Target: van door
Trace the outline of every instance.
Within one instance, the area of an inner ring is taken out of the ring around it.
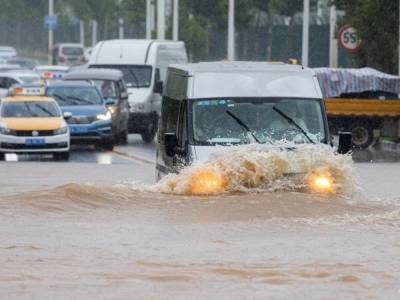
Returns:
[[[161,118],[160,125],[160,129],[158,133],[157,162],[157,166],[156,167],[158,171],[164,174],[173,173],[177,172],[176,166],[177,160],[176,155],[168,155],[166,150],[165,139],[165,133],[172,133],[178,136],[178,124],[181,102],[183,101],[176,100],[168,97],[164,97],[163,100]]]

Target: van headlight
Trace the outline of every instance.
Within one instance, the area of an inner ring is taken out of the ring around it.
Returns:
[[[97,115],[97,119],[100,120],[104,120],[102,121],[109,120],[111,119],[111,112],[109,111],[105,112],[107,113]]]
[[[14,134],[14,130],[8,129],[10,128],[2,127],[0,125],[0,134],[7,135],[12,135]]]
[[[68,132],[68,128],[69,127],[66,126],[62,127],[58,129],[54,130],[54,135],[59,135],[66,134]]]

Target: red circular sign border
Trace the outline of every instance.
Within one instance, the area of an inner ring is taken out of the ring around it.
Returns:
[[[349,29],[347,28],[353,27],[352,25],[348,24],[343,26],[340,29],[337,37],[340,47],[347,51],[351,53],[355,53],[359,51],[361,48],[363,43],[362,39],[359,44],[356,48],[352,49],[350,49],[344,46],[340,37],[344,30]]]

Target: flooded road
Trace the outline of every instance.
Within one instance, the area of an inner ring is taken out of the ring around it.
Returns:
[[[34,162],[0,163],[0,169],[8,173],[35,174],[28,189],[16,180],[9,182],[3,172],[0,176],[1,186],[9,186],[0,195],[0,298],[14,299],[279,299],[400,299],[400,208],[399,163],[379,164],[362,163],[354,166],[355,185],[351,194],[324,195],[290,191],[234,192],[208,196],[165,194],[155,191],[153,186],[154,170],[152,165],[118,157],[116,164],[104,165],[91,162],[56,163],[57,174],[51,162],[38,164]],[[43,182],[50,172],[55,175],[48,179],[47,187]],[[30,183],[26,177],[19,178],[24,183]],[[12,192],[18,186],[22,187],[18,193]]]

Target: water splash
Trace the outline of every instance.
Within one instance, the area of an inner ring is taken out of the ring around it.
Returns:
[[[350,155],[338,155],[331,146],[323,145],[286,145],[273,146],[267,145],[247,145],[230,147],[214,154],[210,160],[204,163],[197,164],[183,168],[179,174],[170,174],[162,179],[154,188],[159,191],[165,193],[190,195],[201,194],[215,194],[239,192],[291,191],[309,191],[309,182],[315,176],[323,176],[332,182],[330,192],[342,194],[351,193],[355,184],[353,169],[353,163]]]

